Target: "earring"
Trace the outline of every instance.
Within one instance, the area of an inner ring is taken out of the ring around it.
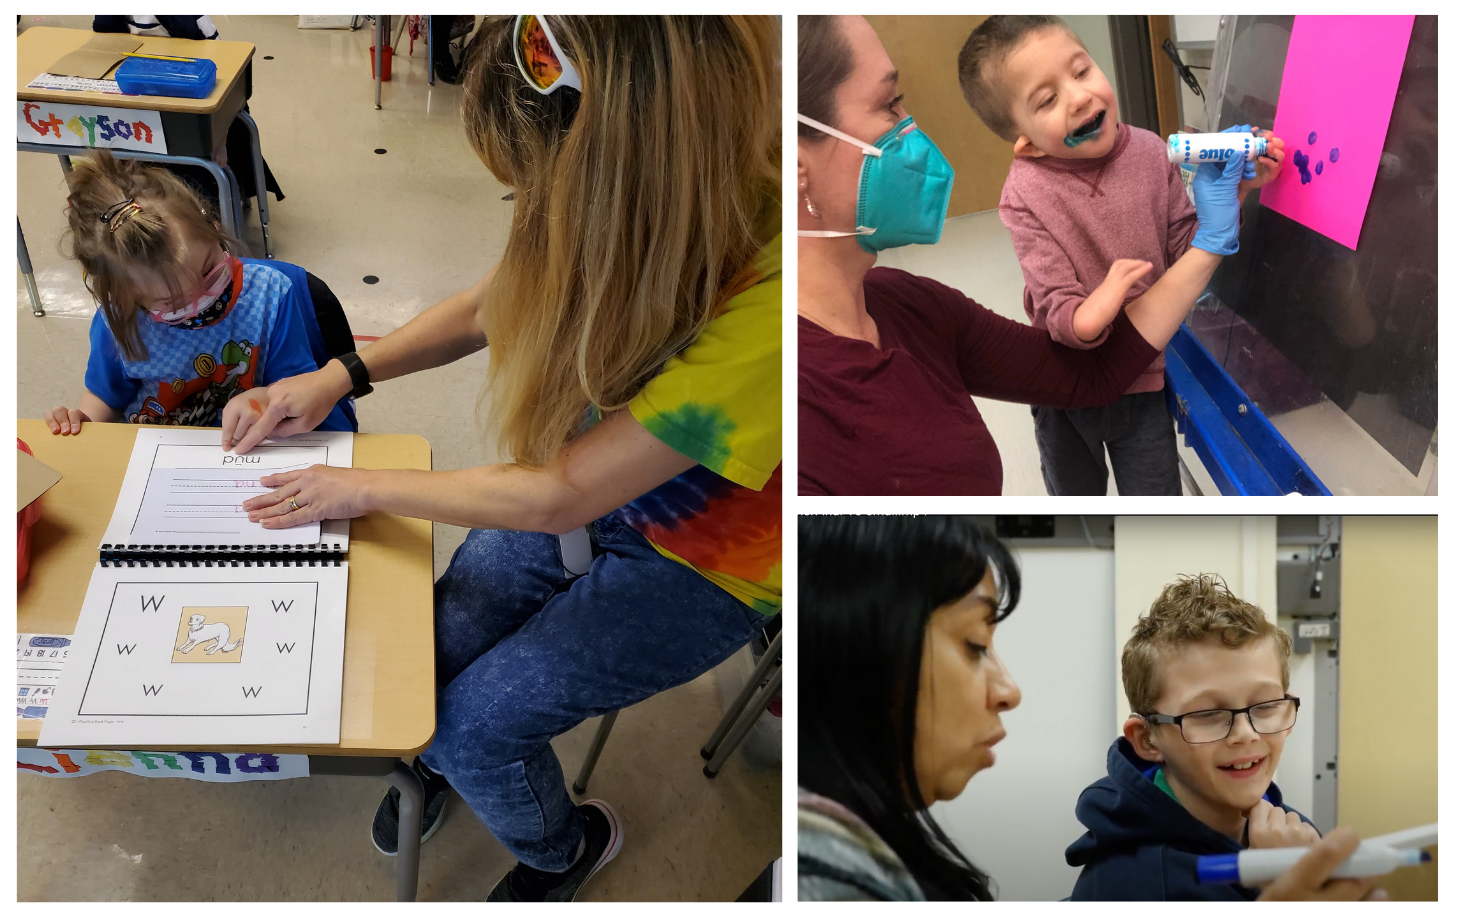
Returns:
[[[822,220],[822,214],[809,196],[805,193],[804,197],[806,208],[811,216],[817,220]]]

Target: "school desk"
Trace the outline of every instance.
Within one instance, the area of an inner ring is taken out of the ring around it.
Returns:
[[[224,747],[209,751],[308,754],[310,774],[384,777],[401,789],[401,834],[396,876],[399,900],[414,900],[417,879],[422,791],[417,779],[399,760],[429,746],[435,727],[433,619],[433,529],[428,521],[375,512],[351,521],[348,590],[340,745],[333,746]],[[115,506],[139,426],[128,424],[85,423],[79,436],[56,436],[40,420],[20,419],[17,432],[40,460],[63,474],[62,480],[42,497],[42,517],[33,530],[29,577],[18,585],[17,625],[20,633],[73,634],[105,529]],[[418,435],[357,434],[354,443],[354,467],[431,469],[430,445]],[[36,746],[40,720],[18,720],[18,745]]]
[[[375,17],[374,41],[373,48],[378,49],[390,41],[392,16],[381,15]],[[383,55],[376,50],[374,54],[373,72],[375,88],[374,109],[380,111],[383,75]],[[428,85],[435,85],[435,75],[433,69],[433,31],[430,26],[432,17],[428,15],[424,17],[426,22],[426,46]]]
[[[77,29],[34,27],[22,32],[17,38],[17,137],[19,150],[59,155],[63,170],[70,171],[70,157],[86,154],[91,144],[81,142],[78,129],[69,127],[72,116],[94,117],[98,110],[133,110],[145,124],[147,114],[160,123],[166,149],[112,149],[115,156],[205,168],[218,183],[220,215],[225,228],[241,239],[243,217],[240,191],[230,168],[222,167],[211,159],[213,151],[224,142],[233,119],[240,119],[250,130],[259,213],[266,257],[272,258],[265,176],[257,125],[242,107],[251,94],[253,43],[229,41],[200,41],[132,35],[143,44],[137,53],[212,59],[218,72],[212,92],[202,99],[139,95],[133,96],[84,91],[27,88],[28,84],[66,54],[85,44],[98,33]],[[64,117],[50,123],[44,135],[40,126],[47,122],[48,106],[64,106]],[[75,136],[77,144],[59,143]],[[38,142],[43,135],[52,142]]]

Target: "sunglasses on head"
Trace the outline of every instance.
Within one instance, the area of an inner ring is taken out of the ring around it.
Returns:
[[[515,20],[513,32],[513,48],[516,64],[528,83],[541,94],[548,95],[565,85],[582,91],[580,76],[553,35],[544,17],[533,15],[518,15]]]

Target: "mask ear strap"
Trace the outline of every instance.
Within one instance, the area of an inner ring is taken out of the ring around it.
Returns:
[[[864,153],[879,158],[883,152],[877,147],[867,144],[860,140],[836,129],[801,114],[797,114],[798,121],[814,128],[826,134],[859,147]]]

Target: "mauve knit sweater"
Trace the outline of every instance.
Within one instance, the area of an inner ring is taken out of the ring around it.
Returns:
[[[998,450],[971,396],[1066,408],[1111,404],[1158,354],[1121,312],[1111,325],[1104,345],[1094,350],[1077,350],[1054,343],[1046,332],[996,314],[944,284],[898,270],[875,267],[864,276],[865,307],[879,329],[880,345],[836,335],[800,316],[799,323],[798,412],[799,493],[822,495],[1000,495],[1003,471]]]
[[[1112,152],[1098,159],[1015,158],[1001,196],[999,214],[1008,228],[1025,278],[1024,307],[1033,326],[1046,328],[1056,342],[1078,349],[1095,348],[1106,339],[1107,331],[1092,343],[1079,340],[1071,327],[1075,310],[1104,279],[1113,261],[1119,258],[1149,260],[1154,268],[1130,288],[1124,304],[1144,294],[1189,247],[1198,222],[1176,166],[1168,161],[1165,142],[1151,132],[1122,123]],[[1161,390],[1165,382],[1163,353],[1127,388],[1129,393]]]

